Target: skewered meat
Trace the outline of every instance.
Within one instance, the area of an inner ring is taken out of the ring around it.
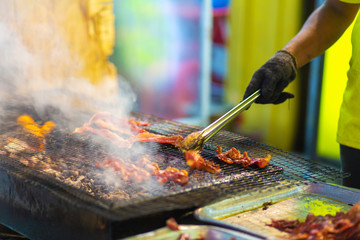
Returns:
[[[305,221],[301,222],[298,220],[276,220],[272,219],[272,222],[267,225],[277,229],[281,231],[289,233],[290,237],[289,239],[297,240],[324,239],[338,240],[343,239],[360,239],[360,202],[358,202],[346,213],[342,212],[338,212],[335,216],[330,215],[320,216],[316,216],[310,213],[307,216]]]
[[[209,161],[205,159],[201,156],[199,151],[196,151],[190,150],[186,152],[185,153],[185,158],[187,163],[190,167],[194,169],[198,169],[205,170],[212,173],[218,173],[222,170],[220,170],[220,166],[215,164],[214,162]]]
[[[218,145],[217,148],[216,153],[217,151],[217,156],[220,160],[225,162],[229,164],[234,164],[232,163],[238,164],[242,164],[243,167],[247,167],[251,165],[256,164],[259,168],[263,168],[268,165],[269,161],[270,163],[271,156],[269,153],[266,158],[253,158],[253,159],[248,156],[247,152],[244,152],[242,155],[241,152],[235,148],[234,147],[229,150],[225,152],[223,152],[222,147]]]

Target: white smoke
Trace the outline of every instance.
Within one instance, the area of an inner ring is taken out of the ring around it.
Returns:
[[[14,94],[21,86],[25,84],[25,77],[24,77],[26,70],[33,60],[31,55],[24,46],[19,38],[15,32],[10,29],[7,25],[0,21],[0,50],[1,54],[0,61],[0,81],[1,85],[0,96],[1,102],[4,102],[9,96]]]
[[[69,49],[69,42],[65,40],[62,31],[58,25],[62,20],[55,20],[51,13],[46,14],[46,21],[28,21],[35,17],[37,11],[43,12],[47,10],[51,11],[51,1],[36,0],[38,1],[19,1],[18,6],[22,5],[21,9],[17,9],[14,1],[3,2],[0,11],[0,104],[5,104],[10,98],[13,102],[18,96],[31,98],[40,114],[44,105],[53,105],[64,111],[78,109],[91,112],[102,111],[111,111],[120,116],[127,116],[133,107],[136,97],[130,86],[123,78],[119,77],[115,80],[113,76],[105,76],[96,84],[92,84],[90,80],[76,74],[84,68],[83,60]]]
[[[63,116],[73,116],[77,118],[77,122],[86,123],[94,112],[107,111],[119,117],[129,118],[136,100],[136,96],[129,83],[121,77],[117,77],[116,82],[108,76],[101,79],[101,84],[92,84],[90,79],[79,77],[74,74],[84,67],[80,58],[70,50],[69,46],[59,28],[54,22],[52,18],[48,18],[49,21],[36,24],[27,24],[28,14],[33,14],[38,10],[33,6],[39,6],[29,1],[23,1],[29,5],[26,10],[16,11],[9,6],[15,1],[5,1],[0,9],[0,107],[5,105],[10,101],[19,101],[19,103],[32,105],[40,117],[45,114],[47,106],[52,106],[61,111]],[[140,145],[136,145],[132,150],[138,155],[145,153],[151,154]],[[107,184],[117,184],[119,179],[110,176],[105,179]],[[109,144],[108,148],[109,154],[119,149],[110,149],[116,147]],[[64,119],[52,119],[57,124]],[[100,169],[98,171],[106,176],[107,172]],[[14,15],[6,13],[7,10],[14,11]],[[80,110],[89,114],[77,114]],[[38,0],[34,2],[53,2]],[[23,102],[25,97],[30,102]]]

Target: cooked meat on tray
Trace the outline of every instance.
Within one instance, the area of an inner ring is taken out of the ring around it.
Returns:
[[[296,240],[324,239],[332,240],[354,239],[360,239],[360,202],[358,202],[346,213],[342,212],[338,212],[335,216],[329,214],[324,216],[316,216],[310,212],[303,223],[298,220],[283,220],[285,219],[276,220],[272,219],[272,223],[267,225],[277,229],[281,231],[289,233],[290,237],[289,239]]]

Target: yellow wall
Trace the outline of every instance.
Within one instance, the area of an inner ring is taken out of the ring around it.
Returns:
[[[229,54],[228,75],[226,81],[226,101],[234,105],[241,101],[246,87],[254,72],[278,50],[282,48],[298,31],[302,25],[301,20],[302,0],[266,0],[236,1],[231,2],[231,7],[229,19],[230,34],[228,46]],[[298,115],[298,108],[299,100],[297,97],[299,81],[294,81],[287,90],[295,94],[295,98],[289,102],[278,105],[265,105],[255,104],[247,111],[241,114],[242,121],[239,131],[245,135],[254,135],[259,136],[259,140],[267,144],[286,150],[291,150],[295,137]]]
[[[349,62],[351,55],[351,33],[353,26],[351,26],[335,44],[325,52],[324,67],[323,80],[321,96],[319,120],[317,154],[322,157],[337,159],[339,160],[340,156],[339,145],[336,141],[336,137],[340,106],[342,101],[342,95],[346,85],[347,79],[347,73],[349,66]]]
[[[4,58],[9,57],[19,68],[18,72],[24,75],[17,74],[18,78],[23,77],[21,86],[16,90],[31,91],[67,90],[82,96],[96,98],[100,101],[113,102],[117,94],[117,72],[115,67],[108,59],[112,53],[115,39],[113,5],[112,0],[63,0],[59,1],[47,0],[20,0],[16,1],[2,1],[0,11],[0,27],[6,27],[7,37],[12,40],[8,52],[2,54]],[[78,99],[73,100],[77,104]],[[87,85],[82,84],[83,80]]]

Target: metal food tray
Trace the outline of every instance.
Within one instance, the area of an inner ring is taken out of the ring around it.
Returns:
[[[175,231],[165,227],[149,232],[137,235],[123,239],[126,240],[178,240],[180,235],[183,233],[188,233],[191,239],[201,239],[203,238],[207,240],[241,240],[259,240],[260,238],[253,236],[240,232],[235,231],[214,226],[200,225],[179,225],[179,230]]]
[[[247,192],[239,196],[228,199],[197,209],[194,213],[195,218],[201,221],[236,230],[250,234],[261,238],[272,239],[280,239],[287,238],[288,234],[266,225],[271,223],[271,219],[278,220],[280,219],[304,221],[309,212],[315,215],[324,215],[329,214],[334,215],[338,211],[347,212],[353,204],[360,201],[360,190],[347,188],[337,185],[332,184],[288,181],[284,181],[278,185],[270,188],[265,188]]]

